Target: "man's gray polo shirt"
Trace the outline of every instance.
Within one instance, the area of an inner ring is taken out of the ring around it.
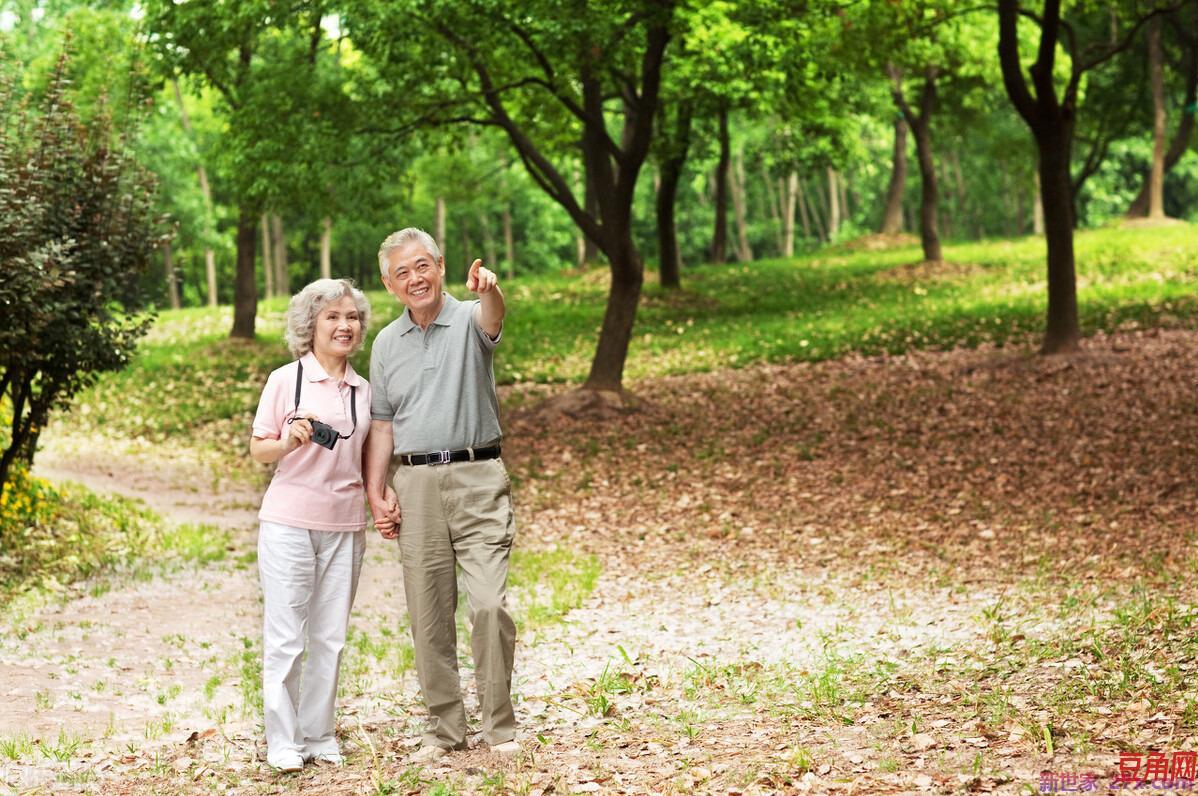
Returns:
[[[436,319],[423,332],[406,310],[376,336],[371,352],[370,377],[373,393],[371,411],[373,420],[392,420],[395,454],[480,447],[499,441],[501,435],[493,370],[493,354],[499,340],[493,340],[478,326],[475,316],[479,301],[462,302],[444,293],[444,304]]]

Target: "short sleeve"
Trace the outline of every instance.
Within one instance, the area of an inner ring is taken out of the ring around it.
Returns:
[[[263,389],[253,423],[253,436],[266,439],[280,439],[287,416],[287,398],[283,376],[284,368],[272,373]]]
[[[394,421],[395,416],[395,410],[387,396],[387,380],[383,361],[384,357],[383,351],[386,347],[386,342],[381,333],[376,338],[371,350],[369,373],[369,378],[372,385],[370,409],[372,420]]]
[[[502,321],[499,335],[493,338],[481,327],[478,321],[480,302],[478,299],[468,303],[470,323],[480,344],[485,350],[492,351],[498,346],[502,339],[503,329]]]

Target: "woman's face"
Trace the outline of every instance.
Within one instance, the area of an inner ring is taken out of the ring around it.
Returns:
[[[317,354],[338,357],[347,357],[358,343],[363,332],[358,310],[352,297],[344,296],[338,300],[325,305],[318,314],[314,332],[313,349]]]

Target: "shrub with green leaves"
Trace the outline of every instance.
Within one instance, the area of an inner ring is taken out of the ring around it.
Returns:
[[[164,229],[154,214],[152,178],[133,158],[125,131],[114,129],[108,116],[101,112],[84,125],[67,99],[64,54],[45,93],[39,99],[18,101],[10,86],[0,85],[0,257],[5,277],[0,282],[0,400],[9,421],[0,462],[0,493],[6,490],[14,461],[32,462],[39,434],[54,406],[64,406],[100,372],[124,368],[152,318],[141,313],[147,302],[140,278],[163,239]]]
[[[10,470],[8,486],[0,497],[0,595],[38,585],[51,588],[85,578],[120,565],[131,564],[157,552],[162,545],[161,521],[153,513],[136,503],[119,497],[102,497],[75,485],[57,488],[44,479],[30,475],[19,462]]]

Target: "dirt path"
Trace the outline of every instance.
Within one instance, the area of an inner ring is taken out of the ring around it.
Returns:
[[[38,473],[140,498],[173,522],[203,522],[234,528],[234,549],[226,562],[161,574],[146,581],[117,582],[101,593],[43,605],[26,614],[0,644],[0,737],[37,739],[34,752],[0,767],[8,786],[110,790],[178,790],[213,776],[234,789],[269,790],[278,779],[260,762],[260,722],[245,693],[256,686],[260,600],[255,566],[241,560],[254,546],[251,492],[234,486],[212,493],[195,467],[140,454],[89,453],[72,444],[69,459],[51,445]],[[522,776],[530,789],[556,781],[587,791],[595,787],[639,792],[646,786],[686,785],[691,768],[726,774],[741,749],[706,749],[719,734],[722,719],[685,699],[687,684],[703,666],[739,661],[762,667],[815,667],[832,647],[859,654],[894,644],[915,650],[935,639],[968,639],[979,633],[968,606],[953,606],[934,617],[909,618],[918,596],[876,592],[865,600],[843,601],[844,586],[828,576],[787,573],[763,583],[735,583],[717,569],[647,578],[613,559],[584,607],[522,639],[514,686],[527,745],[553,756],[552,765],[538,767],[531,757]],[[401,577],[394,549],[372,538],[353,620],[354,639],[343,667],[342,743],[361,764],[372,758],[399,768],[419,729],[416,683],[410,668],[395,665],[405,647]],[[480,785],[473,773],[497,763],[479,750],[460,755],[425,776],[456,781],[464,793]],[[615,758],[596,768],[595,739],[616,715],[635,717]],[[314,772],[304,775],[317,787],[357,793],[363,774]],[[879,635],[896,613],[909,617],[899,635]],[[766,728],[756,757],[766,752],[779,728]],[[463,658],[468,703],[474,704],[468,656]],[[606,679],[616,683],[609,692],[594,686]],[[752,730],[729,729],[729,740]]]
[[[600,426],[566,419],[548,429],[516,416],[511,440],[521,522],[518,548],[534,554],[555,545],[597,553],[603,571],[580,607],[521,634],[513,686],[527,754],[507,762],[475,748],[423,769],[405,763],[421,724],[396,551],[372,537],[342,669],[339,730],[348,765],[278,778],[258,760],[258,589],[253,552],[253,491],[213,478],[209,462],[65,441],[47,452],[41,472],[143,497],[171,521],[223,524],[236,532],[227,560],[28,610],[0,641],[0,744],[38,738],[26,751],[0,757],[0,780],[10,787],[110,792],[529,793],[1039,792],[1042,772],[1098,777],[1103,790],[1121,751],[1193,749],[1198,698],[1188,677],[1198,669],[1198,589],[1193,585],[1192,442],[1198,435],[1191,374],[1198,371],[1198,334],[1180,333],[1092,341],[1088,357],[1067,361],[967,352],[753,370],[654,382],[655,407]],[[546,580],[512,590],[518,612],[545,596]],[[473,702],[469,655],[461,656],[468,706]]]

